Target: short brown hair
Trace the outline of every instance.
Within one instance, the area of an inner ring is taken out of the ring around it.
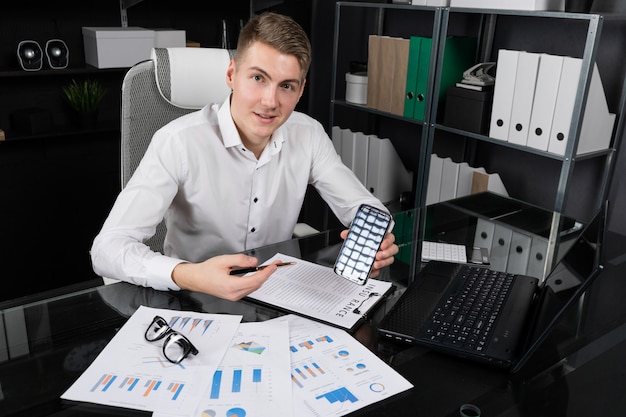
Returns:
[[[299,24],[290,17],[272,12],[265,12],[251,18],[242,29],[239,35],[236,56],[236,61],[238,56],[243,56],[248,48],[256,41],[263,43],[273,48],[286,55],[291,55],[296,58],[300,65],[302,73],[302,81],[306,77],[311,63],[311,46],[307,34]]]

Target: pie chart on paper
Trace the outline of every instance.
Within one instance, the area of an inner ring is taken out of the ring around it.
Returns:
[[[232,408],[227,411],[226,414],[227,417],[245,417],[246,415],[246,413],[244,409],[240,408]]]
[[[216,415],[215,411],[213,410],[205,410],[201,413],[201,417],[215,417]]]

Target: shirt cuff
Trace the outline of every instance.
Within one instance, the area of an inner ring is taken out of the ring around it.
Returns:
[[[173,269],[179,264],[186,261],[166,256],[157,256],[149,261],[147,269],[150,286],[157,290],[170,290],[179,291],[181,288],[173,281],[171,277]]]

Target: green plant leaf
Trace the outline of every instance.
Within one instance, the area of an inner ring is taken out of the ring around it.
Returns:
[[[102,100],[106,94],[106,90],[99,81],[90,79],[79,82],[73,79],[71,83],[62,87],[64,96],[67,101],[76,111],[86,113],[93,112],[97,110]]]

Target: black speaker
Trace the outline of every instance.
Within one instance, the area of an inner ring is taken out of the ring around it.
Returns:
[[[51,69],[63,69],[67,67],[69,62],[69,50],[67,46],[63,40],[59,39],[51,39],[46,42],[45,51],[46,58],[48,64]]]
[[[17,54],[20,65],[24,71],[36,71],[42,69],[43,58],[43,54],[42,50],[40,46],[36,41],[29,40],[25,40],[18,43]]]

